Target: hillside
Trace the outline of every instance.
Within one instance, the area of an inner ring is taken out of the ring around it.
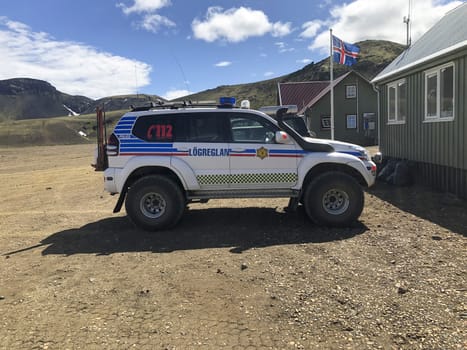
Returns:
[[[50,117],[63,115],[67,115],[68,111],[63,107],[65,105],[72,110],[79,113],[86,108],[94,101],[84,96],[72,96],[59,91],[49,83],[44,81],[26,78],[18,78],[0,81],[0,121]]]
[[[40,118],[25,120],[8,120],[0,123],[0,147],[36,146],[45,145],[54,145],[81,144],[94,143],[96,138],[96,117],[95,112],[77,117],[68,117]],[[112,111],[106,113],[106,120],[107,130],[112,130],[114,126],[124,111]]]
[[[220,96],[235,96],[238,101],[245,99],[250,100],[252,108],[258,108],[265,105],[273,105],[277,103],[277,84],[280,82],[292,82],[318,80],[330,80],[329,61],[329,57],[317,63],[312,63],[297,71],[287,75],[273,79],[247,84],[243,84],[222,86],[184,97],[183,99],[190,100],[216,100]],[[339,65],[334,65],[334,77],[338,77],[351,69],[357,71],[365,77],[370,80],[374,77],[385,67],[391,62],[404,50],[404,46],[399,44],[387,41],[382,41],[368,40],[357,43],[361,50],[357,65],[350,67]]]
[[[78,114],[86,114],[93,113],[98,105],[100,106],[104,105],[106,110],[109,111],[128,109],[131,104],[137,105],[163,98],[155,95],[129,95],[106,97],[98,100],[94,100],[83,96],[72,96],[59,91],[48,82],[40,80],[25,78],[18,78],[16,79],[0,80],[0,121],[45,118]]]

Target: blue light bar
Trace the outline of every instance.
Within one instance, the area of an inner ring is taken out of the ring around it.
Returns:
[[[226,106],[224,105],[234,106],[236,102],[236,98],[234,97],[220,97],[219,101],[220,105]]]

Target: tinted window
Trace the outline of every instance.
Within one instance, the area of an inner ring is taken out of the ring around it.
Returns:
[[[305,120],[301,117],[296,116],[292,116],[288,117],[286,115],[283,119],[284,122],[300,134],[301,136],[306,137],[310,136],[310,133],[306,125]]]
[[[184,138],[179,141],[194,142],[227,142],[224,130],[225,120],[222,113],[188,113],[180,117],[180,120],[183,120],[184,128]]]
[[[260,117],[254,115],[242,113],[231,114],[230,120],[231,136],[233,142],[244,143],[275,143],[275,133],[278,129],[275,125]]]
[[[133,134],[137,137],[150,142],[173,142],[176,137],[178,129],[178,125],[177,120],[179,119],[172,115],[156,115],[152,116],[143,116],[138,118],[133,129]]]

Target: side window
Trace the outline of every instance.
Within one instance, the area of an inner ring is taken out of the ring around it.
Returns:
[[[278,129],[275,125],[260,117],[252,114],[240,113],[231,114],[230,121],[230,125],[232,138],[232,142],[237,143],[275,143],[275,133]]]
[[[400,124],[405,123],[407,115],[407,83],[405,79],[398,80],[387,85],[388,101],[388,124]]]
[[[143,116],[138,118],[134,126],[133,131],[134,136],[149,142],[172,142],[175,140],[175,136],[177,132],[176,117],[169,115],[151,115],[149,116]]]
[[[455,80],[454,63],[449,63],[425,72],[425,121],[434,121],[453,120],[455,113],[454,107],[455,105]]]
[[[185,132],[185,139],[182,141],[191,142],[227,142],[224,130],[224,118],[222,113],[186,113],[183,117]]]

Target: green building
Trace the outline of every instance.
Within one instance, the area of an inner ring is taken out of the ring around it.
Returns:
[[[398,57],[372,80],[378,90],[380,149],[384,158],[406,160],[413,164],[412,174],[415,181],[429,185],[440,190],[450,192],[467,199],[467,27],[466,23],[467,13],[467,2],[463,4],[448,13],[426,33]]]
[[[370,82],[357,72],[350,71],[333,80],[334,94],[334,139],[366,146],[377,144],[377,94]],[[331,122],[330,118],[331,106],[331,83],[327,81],[312,81],[310,82],[291,82],[278,84],[278,101],[280,105],[298,105],[299,114],[305,115],[309,129],[315,133],[318,138],[331,139]]]

